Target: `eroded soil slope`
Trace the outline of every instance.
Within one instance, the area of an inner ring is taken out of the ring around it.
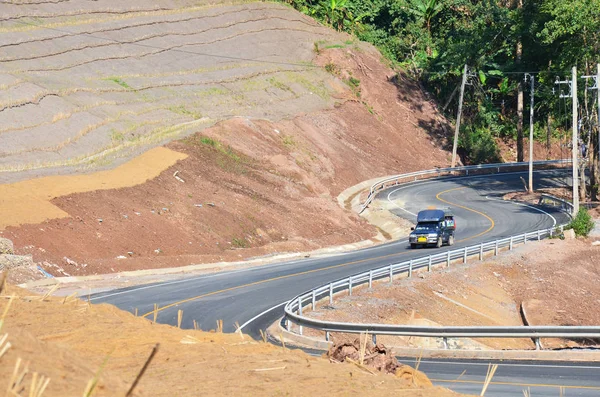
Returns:
[[[330,72],[337,104],[334,109],[310,113],[276,123],[268,120],[242,117],[223,122],[187,138],[169,144],[168,148],[189,155],[155,178],[139,186],[56,197],[52,202],[70,216],[34,225],[7,228],[2,234],[14,241],[19,253],[31,253],[47,272],[57,275],[95,274],[143,268],[187,265],[193,263],[239,259],[279,252],[304,251],[326,246],[360,241],[376,235],[376,231],[355,215],[340,208],[334,198],[345,188],[377,176],[447,165],[447,152],[442,149],[442,125],[435,117],[435,110],[415,84],[400,77],[380,62],[380,54],[368,46],[364,51],[350,48],[321,50],[316,62]]]
[[[381,374],[373,375],[351,364],[331,364],[328,359],[313,357],[297,350],[285,350],[269,344],[255,341],[246,336],[185,330],[153,323],[107,305],[90,305],[78,299],[27,297],[28,292],[15,288],[11,288],[2,295],[18,295],[10,307],[0,334],[7,334],[11,347],[0,359],[0,386],[5,391],[17,362],[21,358],[20,371],[27,365],[29,370],[18,389],[22,395],[29,395],[34,372],[50,381],[43,396],[83,396],[86,385],[106,362],[99,374],[99,382],[92,395],[99,396],[124,396],[156,344],[160,344],[157,352],[134,392],[136,396],[291,395],[344,395],[355,394],[381,396],[400,393],[407,396],[454,396],[458,394],[439,388],[415,388],[410,378]],[[3,298],[0,302],[0,313],[4,312],[9,300]]]
[[[597,297],[600,293],[600,245],[591,245],[590,240],[563,240],[555,239],[525,245],[510,253],[504,253],[495,260],[474,261],[465,265],[459,264],[429,273],[423,272],[417,277],[400,280],[391,285],[383,281],[371,290],[360,289],[350,297],[343,297],[335,301],[333,307],[327,305],[310,315],[324,319],[353,322],[434,325],[523,325],[520,309],[523,304],[527,320],[532,325],[600,325],[599,304]],[[450,343],[473,348],[520,349],[535,349],[533,342],[526,339],[506,340],[482,339],[475,341],[457,340]],[[441,347],[441,340],[422,338],[381,337],[385,344],[402,346]],[[577,346],[575,341],[543,339],[542,344],[547,348]],[[584,344],[596,344],[597,341],[578,341]],[[335,335],[334,340],[347,338],[343,335]]]

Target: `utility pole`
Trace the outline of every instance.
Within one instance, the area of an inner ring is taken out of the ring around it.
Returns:
[[[530,98],[530,123],[529,146],[529,180],[528,185],[529,193],[533,193],[533,138],[534,126],[533,122],[534,118],[534,100],[535,80],[535,76],[528,73],[526,73],[524,79],[526,83],[528,77],[531,81]]]
[[[571,97],[573,101],[572,120],[573,124],[572,143],[572,167],[573,209],[573,217],[579,212],[578,171],[578,136],[577,97],[577,68],[573,66],[572,73],[572,79],[570,80],[559,81],[558,77],[554,83],[559,85],[559,90],[560,98],[566,98]],[[567,94],[563,94],[560,90],[560,84],[568,84],[570,87],[570,92]]]
[[[577,110],[578,106],[577,95],[577,68],[575,65],[572,69],[572,78],[571,82],[572,92],[572,121],[573,125],[572,148],[572,167],[573,173],[572,177],[573,193],[573,217],[575,217],[579,210],[579,196],[578,185],[579,181],[578,172],[578,120]]]
[[[597,74],[588,76],[582,76],[583,79],[590,79],[590,78],[594,80],[594,85],[587,89],[592,91],[595,90],[597,91],[597,104],[598,108],[597,121],[597,131],[598,135],[597,148],[597,158],[595,163],[598,164],[600,161],[600,62],[597,66]],[[592,182],[598,183],[598,170],[595,164],[590,163],[590,170],[592,174]],[[593,159],[593,155],[588,158]],[[592,196],[594,196],[595,192],[592,192]]]
[[[454,168],[456,164],[457,148],[457,144],[460,126],[462,111],[464,93],[467,77],[467,73],[468,67],[465,63],[463,73],[460,93],[459,100],[459,104],[457,116],[453,146],[451,168]]]

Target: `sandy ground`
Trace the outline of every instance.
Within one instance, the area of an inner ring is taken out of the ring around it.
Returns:
[[[333,395],[364,395],[383,396],[391,393],[404,396],[437,397],[458,395],[441,388],[419,388],[412,385],[410,379],[382,374],[373,375],[351,364],[335,364],[326,359],[310,356],[300,351],[278,348],[270,344],[255,341],[246,336],[185,330],[157,324],[106,305],[89,305],[82,300],[32,297],[26,291],[11,287],[1,293],[0,313],[4,313],[9,301],[6,296],[18,295],[9,308],[0,334],[7,334],[11,347],[0,359],[0,387],[7,388],[18,359],[22,360],[19,369],[29,368],[17,390],[23,395],[29,395],[34,374],[39,381],[42,377],[50,379],[44,397],[83,395],[87,384],[99,372],[98,383],[93,395],[98,396],[125,395],[154,347],[159,344],[158,350],[133,394],[137,396],[173,396],[286,395],[300,396],[320,394]]]
[[[378,284],[371,290],[360,288],[350,297],[346,296],[335,300],[333,305],[324,305],[308,315],[322,319],[352,322],[427,325],[523,325],[523,319],[520,312],[521,304],[525,309],[527,321],[533,325],[600,325],[599,302],[595,297],[600,293],[600,245],[592,245],[593,240],[568,240],[552,239],[521,246],[513,252],[504,252],[495,261],[491,258],[481,262],[475,261],[436,270],[431,273],[421,272],[411,279],[402,279],[391,284],[383,282]],[[535,349],[533,342],[525,339],[511,340],[482,339],[478,340],[451,340],[450,347],[466,347],[476,349]],[[392,346],[440,347],[442,341],[430,338],[382,337],[377,339]],[[541,340],[545,348],[560,348],[578,346],[574,340]],[[333,340],[344,340],[349,337],[339,334],[333,336]],[[597,345],[595,341],[578,341],[585,345]]]

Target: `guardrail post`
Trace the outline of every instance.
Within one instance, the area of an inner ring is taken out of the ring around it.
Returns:
[[[393,269],[391,264],[389,267],[389,282],[392,283],[393,279]]]
[[[329,286],[329,303],[332,304],[333,302],[333,283],[330,283]]]
[[[553,238],[553,228],[552,228],[549,230],[549,234],[550,238]]]
[[[467,253],[468,251],[466,246],[464,249],[463,259],[463,263],[466,264],[467,262]]]
[[[564,225],[561,225],[560,228],[561,233],[565,232],[564,231]]]
[[[373,272],[371,269],[369,272],[369,289],[373,288],[372,287],[373,276]]]
[[[351,297],[352,293],[352,276],[350,276],[349,279],[349,294]]]
[[[409,263],[409,271],[408,276],[409,278],[412,277],[413,264],[413,260],[411,259]]]
[[[431,272],[432,270],[432,258],[431,254],[428,258],[428,272]]]
[[[541,239],[541,232],[542,231],[538,230],[537,235],[537,240],[540,241]]]
[[[446,349],[448,349],[447,337],[442,337],[443,348]]]
[[[316,309],[316,292],[314,289],[312,292],[312,310],[315,311]]]
[[[373,345],[376,345],[377,343],[377,338],[376,334],[372,334],[372,341]]]
[[[298,298],[298,315],[301,316],[302,316],[302,300],[300,295]],[[303,333],[303,328],[300,324],[299,329],[299,335],[302,335]]]
[[[447,267],[451,266],[450,265],[451,255],[449,250],[447,253]],[[430,262],[431,260],[431,255],[430,257]]]
[[[466,176],[470,175],[469,174],[468,168],[466,171]]]
[[[494,256],[497,256],[498,254],[499,247],[499,243],[497,239],[495,242],[495,245]]]
[[[541,338],[538,337],[534,338],[534,339],[536,347],[536,350],[541,350],[543,349],[541,344],[540,339]]]
[[[497,167],[497,172],[500,173],[500,167]]]
[[[480,261],[483,260],[484,247],[482,242],[481,244],[480,247],[479,259]]]
[[[513,250],[513,238],[511,235],[509,242],[509,250]]]
[[[330,335],[329,331],[325,331],[325,337],[326,341],[330,341]]]
[[[527,233],[525,233],[524,236],[523,240],[523,244],[526,244],[527,240]]]

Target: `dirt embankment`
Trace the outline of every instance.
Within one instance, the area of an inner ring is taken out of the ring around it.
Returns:
[[[157,324],[107,305],[91,305],[76,298],[59,299],[36,296],[29,297],[26,291],[13,287],[3,291],[0,303],[0,313],[4,313],[10,300],[5,297],[13,294],[17,296],[8,309],[0,335],[0,386],[6,391],[18,361],[22,360],[17,372],[28,369],[16,390],[22,395],[29,395],[35,372],[39,383],[49,378],[44,397],[83,395],[89,381],[95,378],[99,381],[92,394],[96,396],[124,396],[157,343],[161,345],[133,393],[134,396],[228,396],[237,394],[248,395],[338,395],[355,394],[381,396],[400,391],[406,396],[454,396],[458,395],[442,388],[431,387],[428,379],[420,372],[415,383],[410,367],[395,375],[379,373],[374,369],[365,370],[351,364],[335,364],[324,358],[312,357],[298,350],[283,349],[237,334],[208,333]],[[1,338],[5,333],[11,346],[2,356],[2,347],[7,343]]]
[[[456,265],[429,273],[423,271],[411,279],[403,279],[392,284],[381,283],[371,290],[359,289],[352,296],[336,299],[333,306],[328,305],[308,314],[322,319],[353,322],[428,325],[479,325],[483,326],[500,325],[523,325],[521,306],[525,309],[526,321],[531,325],[600,325],[597,297],[600,293],[600,246],[591,244],[590,240],[568,240],[552,239],[525,245],[510,253],[504,253],[496,259]],[[533,341],[525,339],[481,339],[476,341],[456,340],[449,341],[452,347],[457,346],[479,349],[535,349]],[[377,340],[392,346],[431,347],[441,347],[441,340],[426,338],[382,337]],[[542,339],[544,348],[556,348],[582,345],[597,345],[600,341],[573,341]],[[333,341],[351,340],[355,336],[333,335]]]
[[[436,116],[434,106],[428,102],[416,84],[395,74],[380,62],[380,54],[367,46],[361,50],[353,48],[319,50],[316,62],[329,72],[335,84],[331,88],[337,104],[334,109],[310,113],[276,123],[254,118],[234,118],[166,146],[187,156],[155,178],[136,186],[57,196],[50,202],[69,216],[37,224],[7,227],[2,235],[13,240],[18,253],[30,254],[50,273],[56,275],[82,275],[240,259],[281,252],[305,251],[327,246],[361,241],[375,235],[376,231],[356,216],[340,208],[334,198],[347,187],[376,176],[447,165],[448,153],[443,148],[443,128]]]

